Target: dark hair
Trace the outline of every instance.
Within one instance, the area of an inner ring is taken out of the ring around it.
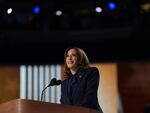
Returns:
[[[79,70],[83,70],[89,67],[89,60],[86,54],[81,48],[75,47],[70,47],[66,49],[64,55],[64,77],[65,79],[68,78],[69,74],[71,73],[69,68],[67,67],[66,60],[67,54],[70,49],[75,49],[76,50],[79,63],[78,68]]]

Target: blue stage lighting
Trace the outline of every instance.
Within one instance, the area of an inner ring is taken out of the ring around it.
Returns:
[[[109,10],[115,10],[116,8],[116,3],[112,2],[109,2],[108,5]]]
[[[40,11],[40,7],[39,6],[35,6],[33,10],[35,14],[38,14]]]

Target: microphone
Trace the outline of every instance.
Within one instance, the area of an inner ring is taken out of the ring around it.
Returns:
[[[60,85],[61,84],[61,80],[56,80],[56,78],[53,78],[50,82],[50,84],[48,86]]]
[[[42,90],[41,101],[42,102],[44,92],[48,87],[56,85],[60,85],[62,83],[61,80],[56,80],[56,78],[52,78],[54,79],[51,79],[50,83]]]

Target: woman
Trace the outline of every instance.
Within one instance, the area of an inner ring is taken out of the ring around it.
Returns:
[[[61,94],[61,98],[60,100],[62,104],[65,104],[79,106],[85,107],[97,110],[101,112],[102,113],[102,111],[98,103],[97,93],[98,89],[99,81],[99,72],[97,68],[95,67],[90,67],[89,65],[89,61],[87,56],[83,50],[79,48],[75,47],[71,47],[71,48],[66,49],[64,56],[64,61],[65,73],[64,75],[65,79],[62,83]]]

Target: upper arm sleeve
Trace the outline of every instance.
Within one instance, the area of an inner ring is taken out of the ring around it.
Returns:
[[[97,94],[99,83],[99,72],[97,68],[95,68],[90,72],[92,73],[89,73],[87,81],[87,85],[86,90],[84,97],[83,106],[90,107],[91,105],[95,103],[95,100],[97,103]]]

